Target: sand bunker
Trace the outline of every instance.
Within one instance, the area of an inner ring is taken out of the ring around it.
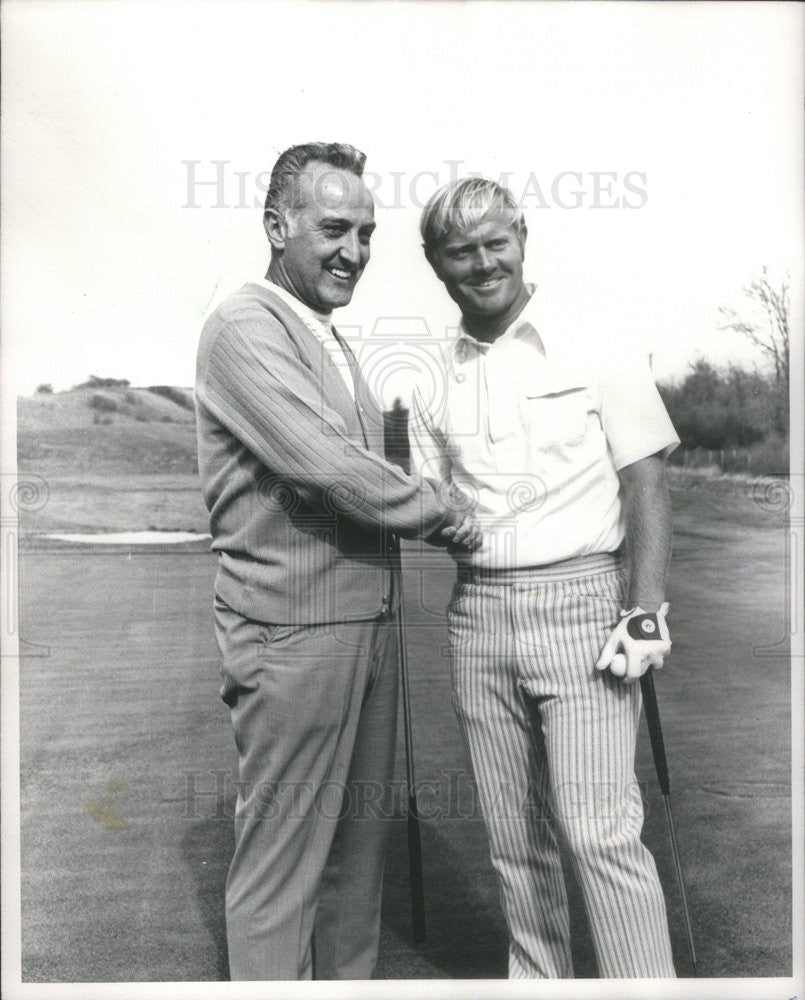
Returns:
[[[55,540],[81,543],[118,544],[163,544],[182,543],[209,539],[211,535],[177,531],[128,531],[130,532],[84,534],[80,533],[60,533],[46,534],[46,538]]]

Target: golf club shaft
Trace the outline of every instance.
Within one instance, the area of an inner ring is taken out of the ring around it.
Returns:
[[[666,797],[670,795],[670,785],[664,741],[660,720],[655,688],[653,678],[653,668],[649,668],[640,678],[646,720],[658,782],[662,793]]]
[[[665,808],[673,855],[675,864],[678,884],[683,907],[683,913],[685,922],[692,967],[694,976],[696,975],[696,957],[692,930],[685,886],[682,874],[682,870],[669,796],[663,794],[663,799]]]
[[[401,557],[399,540],[395,539],[394,561],[399,589],[397,604],[397,615],[399,635],[399,655],[402,696],[407,789],[408,793],[407,830],[413,937],[415,942],[425,941],[424,884],[421,845],[421,835],[416,796],[409,684],[403,598]]]
[[[415,776],[413,756],[413,743],[408,673],[407,652],[402,592],[398,597],[398,608],[397,613],[400,673],[400,679],[402,694],[406,773],[406,779],[409,797],[413,796],[415,789]],[[401,586],[401,573],[398,577]],[[398,574],[399,572],[399,558],[398,560]]]
[[[681,899],[694,977],[696,974],[696,956],[688,904],[670,801],[670,785],[666,755],[653,676],[653,668],[649,668],[640,678],[645,714],[658,781],[663,798],[677,878]]]

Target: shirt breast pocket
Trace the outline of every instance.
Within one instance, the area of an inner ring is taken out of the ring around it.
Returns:
[[[549,447],[553,445],[568,445],[579,444],[584,440],[591,403],[586,386],[575,385],[569,387],[553,388],[549,390],[527,390],[525,394],[525,409],[531,437],[540,447]]]

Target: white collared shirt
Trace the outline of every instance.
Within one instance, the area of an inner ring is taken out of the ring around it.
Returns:
[[[409,427],[413,467],[422,475],[461,490],[475,502],[485,537],[482,549],[461,560],[485,568],[523,568],[543,565],[578,556],[616,551],[625,538],[618,469],[658,452],[670,453],[679,441],[658,393],[645,356],[608,358],[602,349],[585,348],[561,330],[561,324],[550,321],[534,295],[505,333],[489,345],[477,341],[462,329],[457,339],[446,347],[438,378],[428,378],[430,400],[418,386],[413,395]]]
[[[283,300],[299,317],[322,345],[336,366],[353,399],[355,399],[355,387],[349,363],[345,354],[333,333],[333,325],[331,319],[331,313],[323,314],[315,311],[280,286],[266,278],[260,278],[253,282],[270,290]]]

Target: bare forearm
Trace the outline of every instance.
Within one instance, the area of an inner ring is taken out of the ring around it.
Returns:
[[[670,497],[665,476],[664,464],[660,456],[651,456],[621,470],[624,493],[627,550],[630,572],[627,607],[639,606],[648,611],[656,611],[665,598],[665,585],[671,550],[672,526]]]

